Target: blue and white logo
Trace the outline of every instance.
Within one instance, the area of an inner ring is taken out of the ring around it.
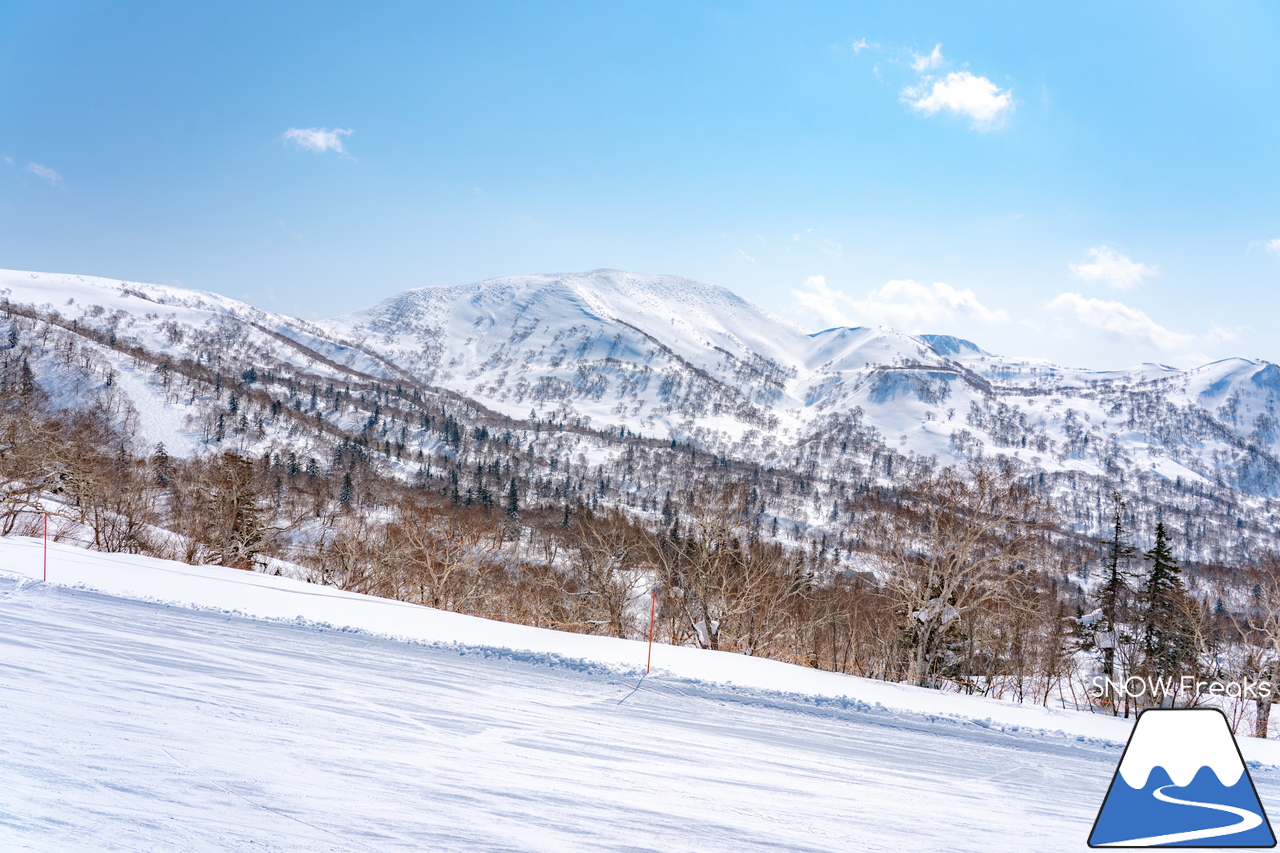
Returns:
[[[1225,716],[1218,709],[1152,710],[1141,713],[1097,818],[1088,842],[1090,847],[1142,848],[1147,847],[1187,847],[1210,848],[1275,847],[1276,840]]]

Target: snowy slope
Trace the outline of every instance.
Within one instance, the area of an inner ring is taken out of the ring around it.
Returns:
[[[777,428],[780,413],[800,404],[786,392],[793,353],[807,344],[804,331],[724,289],[672,276],[643,276],[606,269],[581,274],[509,277],[452,288],[423,288],[396,295],[366,310],[321,324],[336,336],[356,340],[427,380],[476,398],[512,416],[526,418],[531,410],[597,425],[622,424],[659,436],[696,424],[705,430],[739,434],[749,426]]]
[[[351,315],[315,324],[271,313],[213,294],[87,277],[0,271],[0,297],[55,309],[67,318],[127,334],[154,350],[197,360],[214,345],[242,356],[246,363],[292,364],[322,382],[358,374],[445,388],[515,418],[538,418],[694,442],[714,451],[767,462],[790,457],[791,450],[853,425],[879,459],[888,450],[953,464],[978,455],[1007,454],[1032,469],[1066,477],[1083,474],[1146,493],[1164,488],[1191,513],[1195,499],[1175,494],[1185,486],[1253,499],[1280,498],[1280,367],[1260,360],[1230,359],[1187,371],[1149,364],[1116,371],[1087,371],[995,355],[966,340],[940,335],[911,336],[886,328],[835,328],[811,334],[727,290],[678,277],[599,270],[575,274],[514,276],[466,285],[411,289]],[[861,478],[887,475],[867,469]]]
[[[641,681],[644,644],[510,626],[248,573],[52,547],[49,584],[39,583],[40,551],[35,540],[0,540],[0,699],[7,727],[0,760],[0,830],[7,850],[521,851],[626,850],[679,851],[1081,851],[1131,726],[1122,720],[1038,709],[871,682],[722,653],[656,647],[657,672]],[[1280,803],[1279,743],[1241,739],[1265,806]]]
[[[219,335],[244,335],[241,344],[248,352],[261,347],[287,360],[295,360],[314,371],[338,375],[333,369],[313,359],[299,359],[296,353],[270,336],[271,331],[297,339],[327,356],[337,356],[343,363],[357,369],[374,368],[378,362],[368,356],[331,343],[306,321],[265,311],[218,294],[173,287],[79,275],[0,270],[0,296],[8,301],[52,309],[66,317],[113,329],[122,337],[129,336],[153,351],[185,352],[188,334]]]
[[[790,440],[818,436],[835,421],[857,413],[893,449],[954,463],[975,454],[1006,453],[1044,471],[1104,475],[1115,469],[1150,472],[1164,480],[1224,484],[1257,495],[1280,495],[1280,367],[1256,360],[1230,359],[1186,372],[1151,363],[1116,371],[1087,371],[995,355],[966,340],[940,335],[911,336],[886,328],[837,328],[811,334],[724,289],[676,277],[598,270],[585,273],[507,277],[469,285],[412,289],[360,312],[320,324],[336,337],[353,339],[408,370],[517,418],[530,414],[625,428],[642,434],[692,436],[727,447],[759,432]]]
[[[88,276],[0,270],[0,303],[33,307],[43,314],[52,312],[74,328],[94,331],[110,340],[143,347],[151,353],[217,368],[230,385],[247,367],[289,367],[316,384],[395,376],[395,369],[374,355],[326,338],[325,333],[308,322],[265,311],[214,293]],[[208,445],[208,423],[212,399],[209,394],[188,395],[166,385],[164,376],[153,364],[134,360],[122,347],[99,345],[81,338],[82,357],[70,364],[59,354],[60,340],[41,335],[45,357],[34,359],[31,365],[43,388],[62,404],[81,403],[108,390],[122,401],[121,410],[136,414],[134,428],[146,449],[163,441],[169,453],[184,456],[200,452]],[[240,441],[240,453],[291,442],[303,456],[326,451],[321,446],[270,432],[252,448]],[[358,414],[334,421],[348,427]],[[226,399],[220,395],[216,404],[225,405]]]

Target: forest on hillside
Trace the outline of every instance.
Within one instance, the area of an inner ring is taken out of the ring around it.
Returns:
[[[1163,509],[1084,482],[1064,486],[1005,456],[977,456],[954,468],[892,451],[855,415],[831,424],[792,458],[773,465],[607,427],[594,429],[549,415],[514,421],[448,391],[353,371],[308,372],[250,349],[232,324],[190,342],[194,357],[177,359],[120,336],[108,319],[98,326],[6,303],[7,339],[0,342],[0,535],[34,535],[49,511],[54,536],[77,539],[96,549],[291,574],[339,588],[524,624],[641,640],[652,630],[657,641],[775,658],[806,666],[942,689],[1120,714],[1136,712],[1140,702],[1091,690],[1095,677],[1280,680],[1280,564],[1269,538],[1214,520],[1213,494],[1202,494],[1181,535]],[[120,388],[125,368],[184,414],[186,432],[198,436],[200,452],[180,454],[147,439],[144,419]],[[1187,528],[1210,540],[1224,529],[1249,546],[1215,549],[1237,559],[1206,562],[1185,557]],[[1238,697],[1231,713],[1266,734],[1270,697]],[[1080,531],[1081,511],[1102,522],[1102,535]]]

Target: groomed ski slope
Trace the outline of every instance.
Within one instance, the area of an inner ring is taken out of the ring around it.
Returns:
[[[1085,843],[1132,722],[947,695],[728,654],[654,646],[655,673],[643,679],[645,644],[513,626],[256,574],[50,545],[50,583],[40,583],[41,551],[37,540],[2,539],[0,556],[0,848],[6,851],[380,851],[1058,851],[1087,850]],[[1280,813],[1280,743],[1240,739],[1264,805]]]

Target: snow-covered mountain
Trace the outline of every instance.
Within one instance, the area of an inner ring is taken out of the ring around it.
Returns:
[[[311,379],[284,382],[293,407],[321,415],[315,387],[355,379],[397,383],[467,401],[520,422],[548,421],[605,435],[639,436],[688,444],[728,457],[860,483],[891,479],[906,466],[956,463],[980,455],[1004,454],[1073,494],[1070,512],[1086,529],[1105,515],[1097,497],[1115,487],[1171,508],[1191,532],[1208,501],[1227,515],[1274,531],[1280,506],[1280,366],[1236,357],[1187,371],[1151,364],[1116,371],[1088,371],[992,354],[971,342],[944,335],[911,336],[888,328],[836,328],[810,333],[725,289],[677,277],[598,270],[577,274],[516,276],[465,285],[411,289],[350,315],[314,323],[269,312],[211,293],[72,275],[0,271],[0,295],[14,305],[38,306],[71,326],[97,329],[170,357],[216,367],[235,382],[242,371],[292,369]],[[153,373],[136,374],[119,353],[103,351],[118,385],[130,393],[158,439],[185,453],[209,438],[209,419],[198,429],[194,401],[160,388]],[[325,417],[351,428],[368,412],[347,413],[339,401]],[[417,425],[409,416],[396,425],[401,444],[413,444]]]
[[[1227,485],[1255,495],[1280,496],[1280,419],[1280,366],[1236,357],[1185,372],[1153,363],[1114,372],[1067,369],[1043,361],[997,356],[968,341],[945,335],[910,336],[888,328],[833,328],[812,334],[723,288],[676,277],[599,270],[580,274],[507,277],[458,287],[434,287],[405,291],[363,311],[317,325],[337,339],[350,339],[432,384],[445,386],[513,417],[546,416],[663,437],[686,437],[748,455],[776,452],[850,418],[875,429],[891,449],[952,463],[978,453],[1006,453],[1047,472],[1152,472],[1170,482]]]

